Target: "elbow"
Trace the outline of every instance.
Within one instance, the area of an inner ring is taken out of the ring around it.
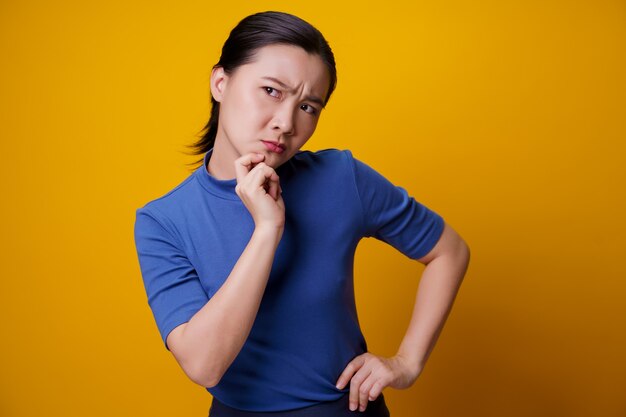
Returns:
[[[208,376],[202,376],[195,378],[194,378],[190,376],[188,377],[195,383],[203,387],[208,388],[212,388],[216,386],[219,382],[221,378],[220,377]]]
[[[220,381],[226,369],[223,364],[217,361],[208,359],[218,355],[210,352],[206,352],[206,347],[203,347],[200,352],[183,337],[187,326],[186,322],[171,331],[167,339],[167,345],[181,368],[189,379],[193,382],[207,388],[211,388],[217,385]]]
[[[183,369],[190,380],[197,384],[206,388],[211,388],[216,386],[220,381],[223,375],[223,372],[205,367],[197,366],[193,368]]]

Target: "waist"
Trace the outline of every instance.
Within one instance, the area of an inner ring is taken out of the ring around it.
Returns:
[[[352,411],[349,408],[349,394],[347,393],[337,400],[321,403],[301,408],[291,410],[268,412],[257,412],[241,410],[227,406],[214,397],[209,413],[209,417],[314,417],[352,417],[356,416],[361,417],[389,417],[389,411],[386,405],[382,392],[377,399],[369,402],[364,412]]]

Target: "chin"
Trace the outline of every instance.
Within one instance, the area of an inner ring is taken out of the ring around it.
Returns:
[[[285,161],[283,158],[276,155],[272,155],[272,156],[266,163],[270,166],[275,169],[284,163]]]
[[[273,167],[277,166],[283,163],[288,159],[287,152],[288,151],[284,151],[282,154],[278,154],[270,151],[263,152],[266,156],[266,160],[265,160],[267,164]]]

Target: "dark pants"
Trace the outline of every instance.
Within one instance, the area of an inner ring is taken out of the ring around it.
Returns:
[[[323,403],[293,410],[274,412],[254,412],[244,411],[229,407],[218,400],[214,397],[209,413],[209,417],[313,417],[389,417],[390,414],[384,400],[382,392],[377,399],[369,402],[365,411],[350,411],[349,406],[349,395],[347,392],[343,397],[338,400]]]

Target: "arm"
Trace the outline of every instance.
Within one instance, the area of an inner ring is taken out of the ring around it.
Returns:
[[[410,324],[396,355],[391,358],[378,357],[368,352],[358,356],[347,365],[336,385],[341,389],[350,381],[350,408],[354,411],[358,407],[361,411],[365,410],[368,401],[374,401],[386,386],[401,389],[410,387],[420,375],[429,356],[439,336],[450,311],[469,264],[469,248],[463,240],[447,223],[438,242],[430,252],[418,260],[426,265],[420,283]]]
[[[195,314],[190,321],[175,328],[167,338],[168,346],[179,364],[191,380],[202,386],[211,387],[216,385],[240,351],[250,332],[262,299],[281,234],[281,230],[268,228],[256,228],[248,244],[225,282],[204,307]]]
[[[215,386],[239,353],[249,334],[257,314],[273,263],[274,256],[284,228],[284,203],[280,191],[279,178],[272,168],[261,162],[263,155],[246,154],[235,161],[237,176],[237,193],[252,215],[255,223],[255,229],[250,240],[224,283],[208,302],[186,323],[182,324],[171,331],[167,338],[167,344],[179,364],[192,381],[206,387]]]
[[[440,334],[449,314],[469,263],[470,254],[468,246],[462,239],[450,226],[446,224],[440,240],[428,254],[418,260],[426,265],[421,278],[411,320],[408,328],[396,356],[402,357],[413,371],[416,379],[420,374]],[[413,381],[407,386],[412,385]]]

